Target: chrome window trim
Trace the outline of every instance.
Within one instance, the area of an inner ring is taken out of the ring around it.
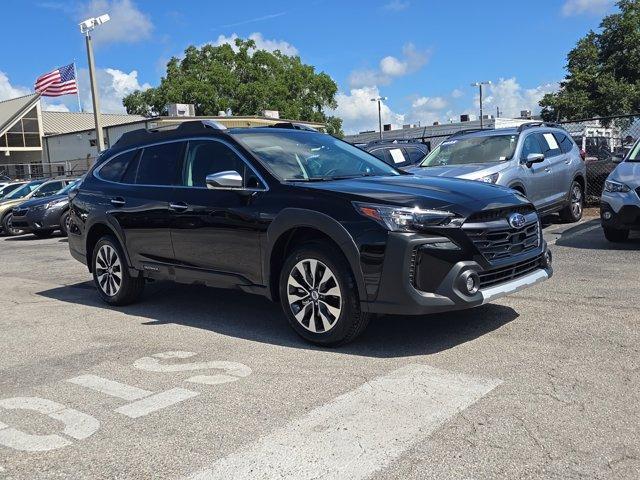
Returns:
[[[269,185],[249,161],[239,152],[237,148],[225,140],[209,137],[190,137],[187,138],[167,140],[133,147],[119,152],[111,157],[97,168],[93,170],[92,175],[98,180],[109,183],[118,185],[143,187],[166,188],[184,188],[206,190],[215,190],[207,187],[179,185],[134,184],[122,182],[117,182],[105,179],[99,175],[100,170],[119,156],[129,152],[164,144],[183,142],[187,143],[196,140],[212,141],[221,143],[231,149],[253,172],[266,188],[255,188],[227,189],[217,188],[216,190],[254,192],[265,192],[270,190]]]

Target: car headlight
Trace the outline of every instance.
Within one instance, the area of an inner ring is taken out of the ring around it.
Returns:
[[[607,192],[613,193],[618,192],[625,193],[630,191],[630,187],[622,183],[617,182],[608,180],[605,181],[604,190]]]
[[[438,226],[459,226],[463,224],[464,219],[451,212],[438,210],[404,207],[398,207],[354,202],[354,206],[360,214],[377,222],[391,231],[408,232],[413,232],[421,230],[427,227]]]
[[[493,173],[495,174],[488,175],[478,179],[478,180],[483,182],[486,183],[495,184],[497,181],[499,177],[499,173]]]

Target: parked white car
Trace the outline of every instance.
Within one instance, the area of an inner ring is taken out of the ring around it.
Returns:
[[[604,189],[601,199],[601,221],[605,236],[609,241],[616,242],[626,241],[631,230],[640,230],[640,139],[634,146],[626,157],[611,173],[605,182]]]

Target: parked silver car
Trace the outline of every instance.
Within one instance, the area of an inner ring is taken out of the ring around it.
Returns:
[[[640,230],[640,141],[638,141],[626,157],[611,173],[606,180],[601,199],[601,221],[605,236],[611,242],[621,242],[627,240],[630,230]]]
[[[534,204],[541,214],[559,212],[564,221],[573,222],[580,220],[583,210],[584,194],[586,190],[586,168],[576,144],[566,130],[546,124],[530,123],[516,128],[459,132],[453,135],[434,149],[420,164],[408,171],[418,175],[455,177],[482,181],[509,187],[521,192]]]

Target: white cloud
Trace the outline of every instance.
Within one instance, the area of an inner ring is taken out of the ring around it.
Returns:
[[[339,92],[336,97],[338,107],[334,110],[326,112],[331,115],[337,115],[343,119],[343,128],[346,134],[351,134],[366,130],[378,130],[378,111],[377,102],[372,102],[371,99],[381,96],[378,87],[374,86],[355,89],[351,89],[349,93]],[[404,115],[393,112],[390,107],[383,102],[381,108],[382,124],[392,123],[394,129],[401,126],[405,119]]]
[[[484,111],[489,114],[494,114],[496,107],[500,108],[501,116],[512,117],[519,117],[521,110],[531,110],[534,114],[540,112],[539,102],[545,94],[555,92],[559,87],[557,83],[550,83],[527,89],[522,87],[517,81],[515,77],[506,79],[502,78],[497,82],[485,88],[484,92],[483,105]],[[474,97],[474,104],[475,111],[478,111],[479,105],[479,94]]]
[[[140,84],[137,71],[133,70],[127,73],[117,69],[107,68],[97,70],[97,79],[100,98],[100,110],[104,113],[127,113],[121,101],[125,96],[137,90],[145,90],[151,87],[148,83]],[[81,99],[84,111],[93,111],[91,95],[89,85],[88,69],[79,69],[78,74]]]
[[[406,9],[410,6],[410,2],[407,0],[406,1],[400,0],[392,0],[384,5],[384,9],[392,11],[402,11]]]
[[[440,110],[446,107],[448,103],[444,98],[440,97],[428,97],[424,96],[419,98],[412,102],[412,108],[417,109],[422,108],[432,110]]]
[[[462,90],[455,88],[451,93],[451,97],[455,99],[460,98],[463,96],[464,96],[464,92]]]
[[[80,8],[80,20],[107,13],[112,17],[110,21],[96,28],[93,35],[96,42],[105,43],[125,42],[130,43],[135,42],[149,38],[153,29],[153,25],[148,15],[139,10],[132,0],[92,0]]]
[[[292,56],[298,55],[298,51],[296,47],[287,42],[282,40],[268,39],[264,38],[262,34],[258,32],[251,33],[248,38],[254,41],[258,50],[265,50],[271,52],[278,50],[285,55]],[[215,42],[210,42],[215,46],[219,46],[225,44],[229,44],[236,52],[235,40],[240,37],[235,33],[228,36],[220,35]]]
[[[562,7],[562,12],[564,16],[570,16],[584,14],[600,15],[605,13],[613,4],[615,0],[565,0],[565,1]]]
[[[430,50],[419,51],[412,43],[408,43],[403,47],[401,59],[393,56],[387,56],[381,59],[379,63],[378,69],[364,69],[354,70],[349,77],[349,83],[352,88],[370,87],[382,85],[388,85],[396,78],[415,72],[424,66],[428,61],[430,54]]]
[[[33,92],[27,88],[22,86],[12,85],[8,77],[4,72],[0,71],[0,101],[15,98],[26,95]]]
[[[68,106],[63,103],[50,103],[45,99],[43,97],[43,101],[42,106],[45,111],[64,112],[69,112],[70,110]]]

